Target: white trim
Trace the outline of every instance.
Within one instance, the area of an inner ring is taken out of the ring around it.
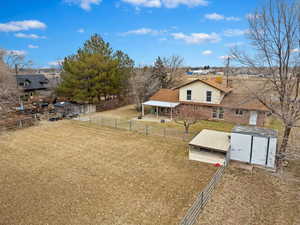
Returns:
[[[162,107],[169,108],[174,108],[180,104],[179,102],[171,102],[159,101],[149,100],[151,101],[144,102],[143,105],[152,106]]]

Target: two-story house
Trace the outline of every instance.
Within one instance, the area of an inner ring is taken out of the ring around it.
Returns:
[[[50,94],[48,90],[48,86],[49,80],[42,74],[24,74],[22,75],[16,75],[16,79],[18,88],[22,91],[23,91],[23,98],[27,99],[28,98],[31,96],[38,95],[48,96]]]
[[[172,118],[177,110],[184,105],[190,106],[193,110],[197,111],[197,115],[201,115],[199,119],[214,120],[222,120],[239,124],[245,124],[263,126],[266,116],[266,114],[269,110],[261,103],[253,97],[240,94],[235,94],[233,88],[228,88],[212,80],[208,80],[196,79],[173,89],[161,89],[151,97],[149,101],[143,103],[143,107],[148,106],[154,107],[154,111],[157,115],[162,114],[168,114]]]

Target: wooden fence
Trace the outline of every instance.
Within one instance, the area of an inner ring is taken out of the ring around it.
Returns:
[[[23,119],[18,119],[6,121],[2,123],[0,123],[0,133],[3,132],[11,130],[21,129],[22,128],[26,128],[32,126],[34,126],[36,123],[36,119],[34,118],[27,118]]]
[[[192,206],[191,206],[182,220],[181,219],[180,225],[192,225],[196,222],[198,217],[210,198],[211,198],[212,193],[224,173],[225,170],[229,163],[229,157],[230,159],[229,152],[228,152],[226,156],[226,158],[222,166],[218,168],[218,169],[207,186],[205,187],[203,191],[199,193],[195,201]]]

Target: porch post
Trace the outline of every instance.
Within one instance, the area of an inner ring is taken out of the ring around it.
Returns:
[[[144,104],[142,102],[142,117],[144,117]]]
[[[171,110],[171,121],[172,119],[172,107],[170,108]]]
[[[156,106],[156,111],[157,117],[158,119],[158,106]]]

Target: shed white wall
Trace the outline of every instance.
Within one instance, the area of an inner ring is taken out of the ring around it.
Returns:
[[[275,168],[276,156],[277,142],[277,138],[270,138],[269,143],[269,149],[268,146],[268,137],[263,137],[253,136],[253,142],[251,141],[252,135],[243,134],[237,133],[232,133],[231,140],[230,159],[243,162],[264,166],[272,168]],[[252,153],[251,150],[251,145],[252,147]]]
[[[277,143],[277,139],[275,138],[270,138],[269,147],[268,159],[267,163],[267,167],[275,168],[276,159]]]
[[[253,137],[253,141],[252,156],[251,163],[254,164],[261,165],[265,165],[266,163],[267,152],[268,144],[268,139],[263,137]]]
[[[233,160],[235,160],[249,163],[250,161],[251,140],[251,136],[237,133],[232,133],[231,136],[231,143],[230,158]]]

